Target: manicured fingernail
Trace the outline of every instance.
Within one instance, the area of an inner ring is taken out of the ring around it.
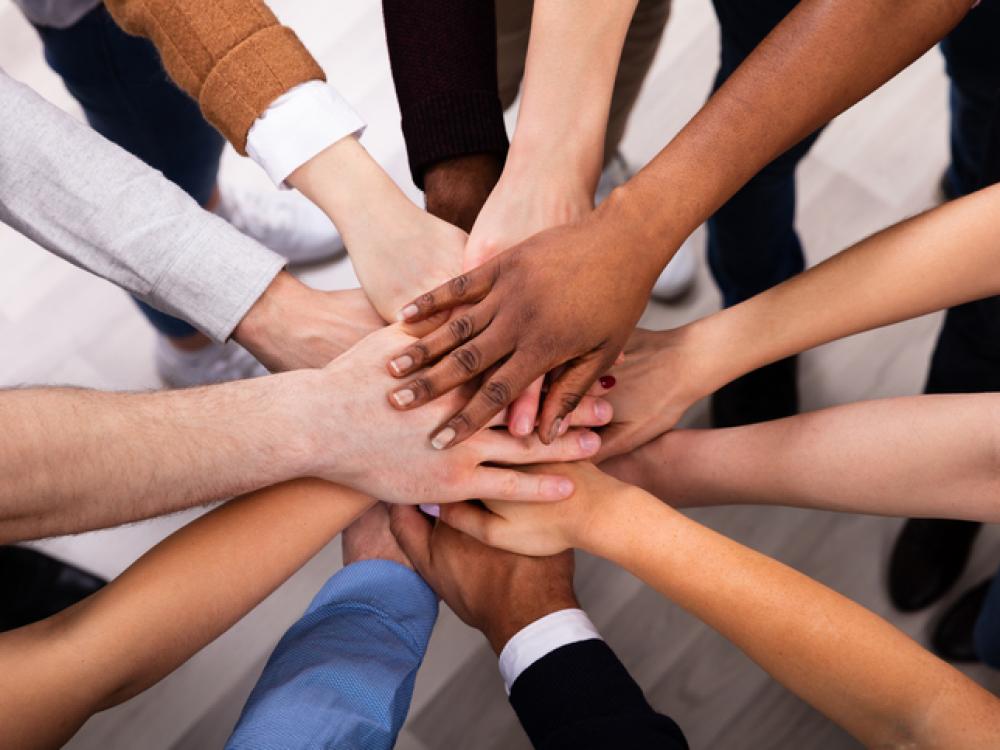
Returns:
[[[437,504],[420,504],[419,506],[420,510],[426,514],[435,518],[440,518],[440,506]]]
[[[399,406],[404,407],[411,403],[415,400],[415,395],[413,391],[409,389],[402,389],[404,390],[397,391],[392,394],[393,401]]]
[[[410,304],[405,307],[398,313],[397,318],[398,321],[404,321],[416,316],[419,312],[419,308],[414,304]]]
[[[518,416],[514,426],[515,434],[522,436],[526,436],[530,434],[533,427],[532,421],[527,415]]]
[[[431,443],[434,448],[438,450],[441,450],[449,446],[456,436],[454,428],[446,427],[435,435],[432,439]]]
[[[602,400],[597,400],[594,405],[594,409],[595,417],[602,422],[606,422],[611,420],[613,416],[613,408],[610,403]]]
[[[407,371],[413,366],[414,362],[413,358],[409,355],[403,355],[390,362],[390,366],[395,374],[402,374]]]
[[[600,378],[599,382],[602,387],[607,390],[613,388],[616,383],[616,377],[609,375],[605,375]]]
[[[596,451],[599,447],[601,442],[599,437],[595,432],[587,431],[580,434],[579,441],[580,446],[584,451],[589,452]]]
[[[560,433],[561,428],[563,420],[562,418],[557,418],[553,423],[550,429],[549,438],[549,442],[553,441]]]

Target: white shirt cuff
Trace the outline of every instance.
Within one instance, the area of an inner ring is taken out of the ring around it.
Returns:
[[[269,177],[279,186],[283,186],[287,177],[299,167],[336,142],[351,135],[361,135],[366,124],[344,99],[329,85],[322,81],[316,80],[297,85],[275,100],[255,122],[247,134],[247,154],[265,170]]]
[[[501,652],[499,659],[499,667],[508,695],[514,683],[521,674],[534,663],[562,646],[581,641],[601,638],[599,632],[582,609],[566,609],[549,614],[523,628],[510,639]]]

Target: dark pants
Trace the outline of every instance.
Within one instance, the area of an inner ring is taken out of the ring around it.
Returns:
[[[49,66],[61,76],[67,88],[80,104],[90,125],[99,133],[161,172],[203,206],[208,202],[214,191],[224,140],[203,118],[196,102],[175,86],[165,73],[156,49],[148,40],[128,35],[117,26],[102,4],[68,29],[38,28]],[[184,336],[197,332],[190,324],[138,303],[155,328],[169,336]]]
[[[736,304],[802,271],[805,262],[801,244],[793,225],[795,209],[795,169],[818,137],[818,131],[768,165],[710,219],[708,251],[710,268],[720,288],[725,306]],[[967,194],[1000,180],[1000,126],[997,109],[1000,101],[1000,56],[996,47],[1000,34],[1000,2],[987,0],[964,20],[941,45],[952,82],[951,93],[952,125],[951,139],[953,163],[947,176],[953,194]],[[713,0],[721,28],[721,63],[715,83],[716,90],[796,4],[796,0]],[[989,312],[997,303],[989,303],[987,311],[973,319],[962,318],[945,327],[944,339],[957,327],[993,344],[991,362],[1000,362],[1000,319]],[[991,372],[979,385],[966,384],[962,390],[992,390],[1000,380],[1000,369]],[[935,361],[930,378],[935,387],[955,390],[946,374],[934,372],[947,363]]]
[[[793,225],[795,209],[795,169],[817,138],[817,132],[764,168],[709,221],[709,264],[727,306],[738,303],[800,272],[804,266],[802,247]],[[1000,181],[1000,0],[988,0],[972,11],[941,45],[951,83],[951,164],[945,177],[951,195],[964,195]],[[933,354],[925,390],[929,393],[1000,391],[1000,297],[994,297],[949,309]],[[719,87],[772,28],[796,5],[795,0],[713,0],[721,27],[722,55],[715,88]],[[975,633],[977,647],[983,660],[1000,667],[1000,583],[994,582]]]

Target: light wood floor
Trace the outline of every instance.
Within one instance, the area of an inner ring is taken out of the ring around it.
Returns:
[[[776,684],[726,641],[613,566],[581,555],[578,579],[581,600],[658,709],[669,713],[683,726],[694,748],[757,749],[854,748],[852,739]],[[863,236],[933,204],[937,180],[946,163],[946,83],[940,56],[934,51],[831,126],[800,170],[799,225],[811,262],[819,261]],[[0,385],[59,383],[114,389],[158,388],[151,362],[152,332],[124,294],[49,255],[0,225]],[[74,750],[200,750],[221,747],[270,649],[325,579],[340,566],[340,548],[335,542],[241,623],[152,690],[90,721],[69,745]],[[693,513],[699,520],[798,568],[887,617],[916,639],[925,640],[934,612],[902,617],[891,610],[884,593],[884,563],[900,521],[788,509],[718,508]],[[403,750],[522,748],[528,745],[507,703],[494,659],[482,638],[444,610],[418,680],[410,718],[398,743]],[[336,83],[370,123],[364,142],[415,198],[407,173],[377,2],[334,3],[276,0],[271,4],[302,36]],[[940,317],[932,316],[828,345],[804,356],[802,387],[805,408],[920,391]],[[623,145],[627,157],[638,166],[653,156],[703,102],[717,62],[717,30],[708,0],[675,0],[675,14]],[[118,573],[148,547],[195,515],[189,513],[115,530],[43,542],[39,546],[109,577]],[[0,66],[70,111],[77,110],[56,77],[43,65],[38,40],[8,0],[0,0]],[[716,310],[719,298],[701,262],[699,292],[679,307],[649,306],[644,324],[664,328]],[[1000,558],[1000,532],[988,528],[979,540],[971,567],[951,597],[992,572]],[[348,264],[342,263],[308,272],[307,281],[329,289],[356,285]],[[266,186],[258,169],[229,152],[223,166],[223,179]],[[1000,675],[976,667],[967,671],[995,691],[1000,691]],[[688,419],[704,421],[702,405]]]

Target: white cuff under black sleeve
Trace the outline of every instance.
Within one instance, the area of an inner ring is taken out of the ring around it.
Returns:
[[[499,667],[508,695],[516,679],[529,667],[543,657],[561,647],[576,642],[601,638],[599,632],[582,609],[567,609],[555,612],[539,619],[525,627],[513,636],[504,647],[499,657]]]

